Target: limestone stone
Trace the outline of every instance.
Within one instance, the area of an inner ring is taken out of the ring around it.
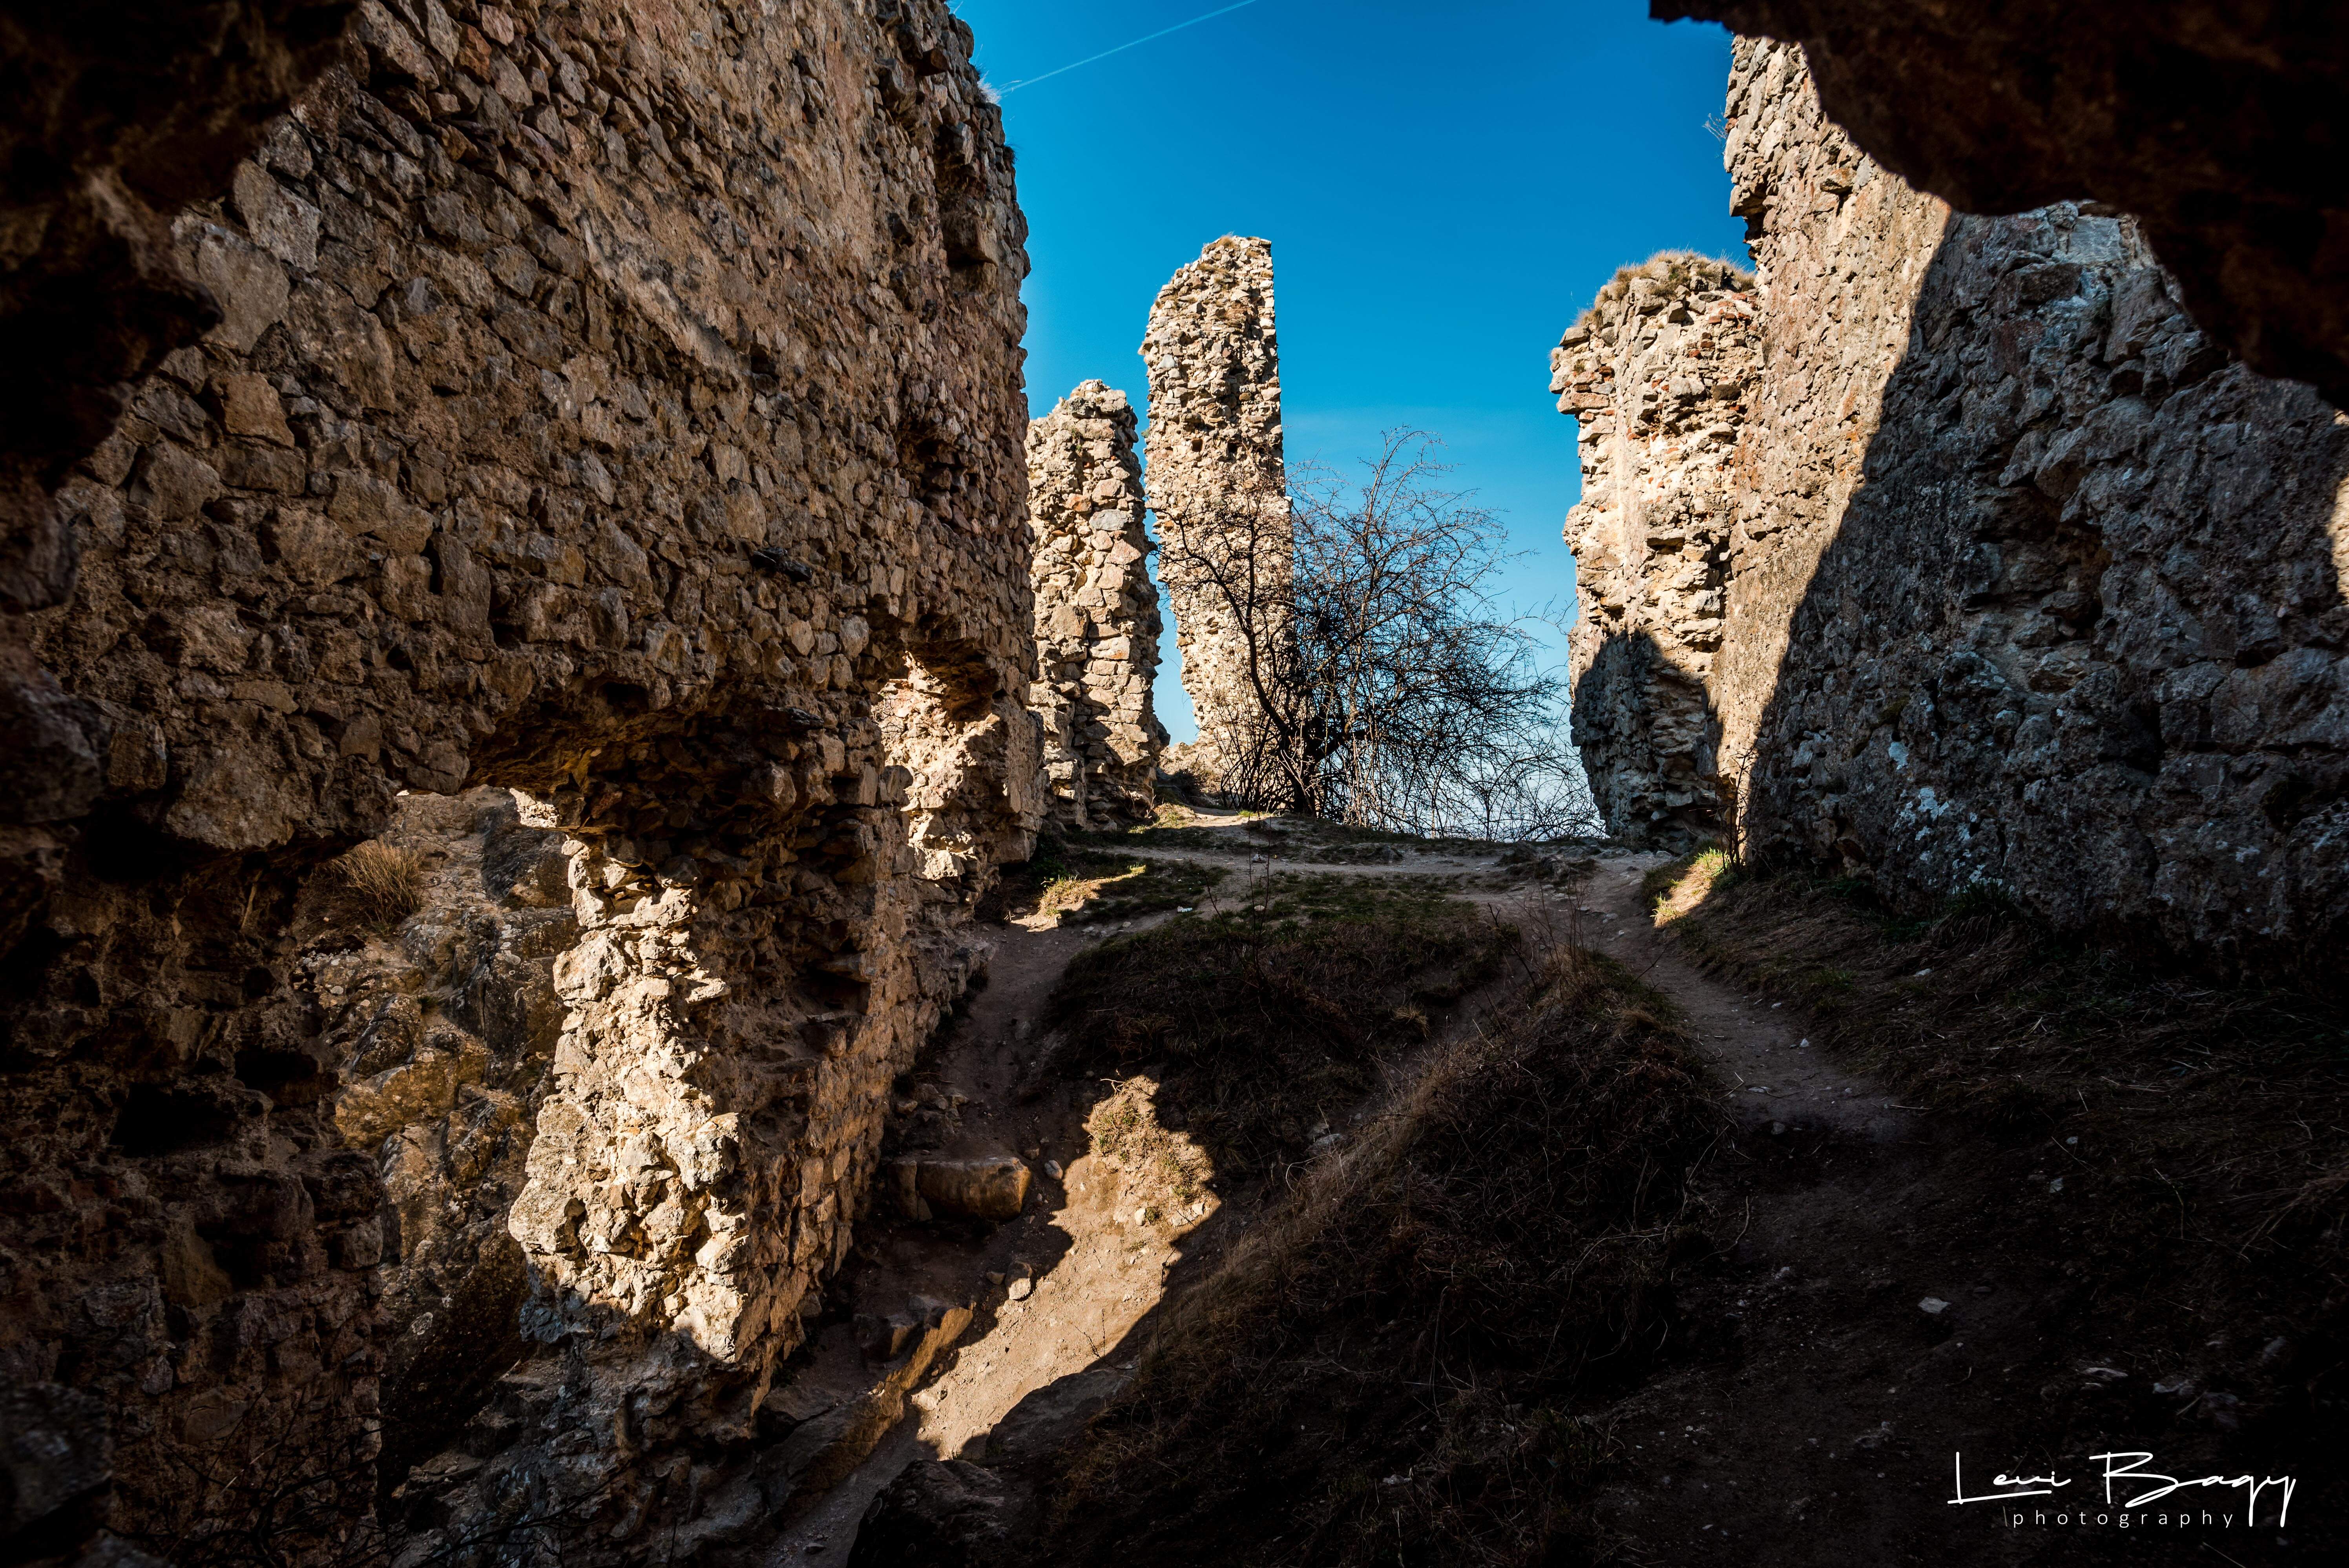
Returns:
[[[1731,459],[1760,363],[1754,279],[1733,266],[1686,253],[1669,253],[1619,272],[1553,352],[1552,390],[1578,423],[1584,497],[1566,521],[1565,538],[1576,559],[1579,615],[1569,638],[1574,734],[1599,810],[1615,836],[1681,847],[1712,829],[1720,813],[1708,679],[1721,642],[1735,486]]]
[[[1145,443],[1148,479],[1162,543],[1161,571],[1177,628],[1185,690],[1191,699],[1200,737],[1190,755],[1210,789],[1219,786],[1226,760],[1243,753],[1261,704],[1250,680],[1249,639],[1265,647],[1286,634],[1276,595],[1268,607],[1257,607],[1260,585],[1278,581],[1289,571],[1293,535],[1285,466],[1271,247],[1262,239],[1227,237],[1213,243],[1163,289],[1154,306],[1142,351],[1149,373],[1151,418]]]
[[[1868,154],[1913,186],[1974,213],[2020,213],[2068,199],[2112,203],[2136,215],[2189,314],[2215,342],[2267,376],[2305,379],[2349,407],[2349,190],[2336,150],[2349,140],[2349,34],[2335,5],[2235,5],[2213,0],[2009,0],[1994,6],[1946,5],[1937,0],[1651,0],[1658,18],[1699,17],[1806,47],[1828,113]]]
[[[1148,820],[1155,808],[1154,777],[1166,738],[1152,707],[1162,622],[1147,561],[1154,548],[1144,524],[1146,504],[1135,447],[1136,420],[1123,393],[1087,380],[1030,427],[1027,449],[1034,557],[1030,569],[1040,671],[1029,702],[1043,726],[1045,771],[1052,816],[1063,826],[1079,828]]]

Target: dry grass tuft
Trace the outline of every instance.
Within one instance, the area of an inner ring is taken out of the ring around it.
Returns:
[[[1559,1560],[1594,1532],[1585,1505],[1607,1441],[1569,1411],[1640,1378],[1675,1334],[1675,1260],[1713,1250],[1699,1238],[1688,1176],[1718,1136],[1719,1112],[1677,1037],[1668,1003],[1604,958],[1564,948],[1542,959],[1521,1000],[1440,1051],[1402,1104],[1314,1167],[1287,1207],[1239,1243],[1215,1273],[1174,1304],[1133,1384],[1074,1449],[1052,1522],[1053,1557],[1146,1563],[1528,1564]]]
[[[364,927],[378,930],[391,930],[422,908],[427,869],[420,857],[412,850],[377,840],[363,843],[332,863],[340,884],[341,901],[352,919]]]

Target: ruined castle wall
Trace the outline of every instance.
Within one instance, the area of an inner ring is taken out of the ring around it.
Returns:
[[[1200,734],[1195,763],[1213,786],[1228,761],[1245,753],[1261,705],[1247,671],[1250,635],[1264,648],[1286,634],[1284,593],[1264,594],[1260,586],[1286,581],[1293,538],[1284,458],[1271,249],[1263,239],[1218,239],[1168,283],[1154,305],[1142,350],[1150,379],[1150,423],[1145,443],[1150,488],[1163,546],[1160,569],[1177,626],[1185,689],[1192,700]]]
[[[1737,211],[1749,217],[1761,286],[1765,364],[1738,443],[1726,618],[1711,681],[1723,772],[1742,784],[1744,840],[1758,852],[1804,855],[1873,879],[1896,904],[1920,909],[1982,881],[2065,929],[2148,938],[2208,957],[2292,961],[2321,954],[2349,878],[2349,702],[2342,689],[2349,426],[2308,387],[2256,377],[2199,332],[2131,221],[2067,202],[2007,219],[1957,215],[1878,168],[1822,118],[1798,48],[1744,39],[1735,52],[1728,155]]]
[[[1162,625],[1147,560],[1154,547],[1143,525],[1146,505],[1135,445],[1136,420],[1123,393],[1088,380],[1030,426],[1027,452],[1035,555],[1031,573],[1040,672],[1030,703],[1043,725],[1045,769],[1053,820],[1076,829],[1149,819],[1155,808],[1154,776],[1165,737],[1153,711],[1152,696]]]
[[[1613,835],[1679,846],[1717,829],[1720,811],[1709,681],[1726,610],[1727,545],[1734,505],[1731,461],[1759,360],[1754,280],[1733,265],[1677,253],[1619,272],[1554,351],[1552,390],[1578,423],[1584,497],[1568,517],[1564,536],[1576,559],[1579,615],[1569,638],[1574,733],[1597,804]]]
[[[64,839],[10,972],[5,1297],[0,1365],[93,1391],[109,1406],[136,1522],[170,1522],[173,1457],[302,1428],[318,1453],[352,1446],[386,1399],[384,1345],[447,1330],[401,1278],[448,1236],[401,1219],[416,1192],[498,1209],[476,1166],[414,1149],[448,1137],[449,1108],[364,1109],[379,1074],[468,1057],[419,1022],[361,1048],[304,919],[327,858],[389,823],[397,798],[516,788],[563,863],[545,906],[512,978],[552,1044],[529,1095],[507,1085],[512,1206],[469,1220],[512,1237],[520,1296],[493,1343],[434,1342],[505,1372],[457,1461],[411,1477],[404,1506],[450,1528],[559,1503],[625,1555],[636,1532],[695,1517],[666,1551],[749,1527],[760,1497],[711,1498],[834,1262],[876,1154],[884,1092],[978,961],[962,916],[1040,823],[1018,351],[1023,236],[998,115],[978,85],[968,31],[936,3],[362,4],[345,53],[212,201],[174,220],[182,262],[221,301],[222,321],[136,389],[129,415],[58,494],[81,551],[71,600],[32,619],[33,647],[102,736],[103,794]],[[417,1453],[467,1415],[388,1412]],[[427,910],[403,934],[473,929]]]

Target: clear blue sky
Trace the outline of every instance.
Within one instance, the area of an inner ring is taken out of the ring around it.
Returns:
[[[1031,410],[1040,415],[1077,381],[1097,377],[1145,400],[1139,347],[1151,301],[1170,275],[1223,234],[1261,234],[1274,244],[1288,454],[1350,471],[1392,425],[1423,427],[1448,441],[1456,483],[1501,514],[1525,558],[1506,594],[1518,607],[1572,603],[1572,565],[1558,529],[1579,491],[1573,428],[1546,392],[1548,348],[1618,266],[1673,246],[1744,260],[1742,223],[1729,217],[1721,144],[1705,123],[1722,108],[1731,45],[1720,28],[1647,21],[1644,0],[1256,0],[1241,9],[1009,93],[1002,103],[1031,233],[1028,377]],[[978,66],[999,90],[1216,9],[1228,0],[961,0],[955,7],[977,33]],[[1157,701],[1176,740],[1193,734],[1169,629]]]

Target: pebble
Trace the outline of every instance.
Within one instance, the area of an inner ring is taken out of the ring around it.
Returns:
[[[1007,1296],[1013,1301],[1024,1300],[1030,1294],[1033,1288],[1031,1282],[1026,1278],[1019,1278],[1011,1281],[1007,1287]]]
[[[1062,1168],[1057,1160],[1049,1159],[1043,1162],[1044,1174],[1050,1179],[1060,1179],[1063,1173]]]
[[[1948,1309],[1950,1303],[1938,1297],[1929,1296],[1922,1299],[1919,1303],[1920,1310],[1930,1315],[1937,1315]]]

